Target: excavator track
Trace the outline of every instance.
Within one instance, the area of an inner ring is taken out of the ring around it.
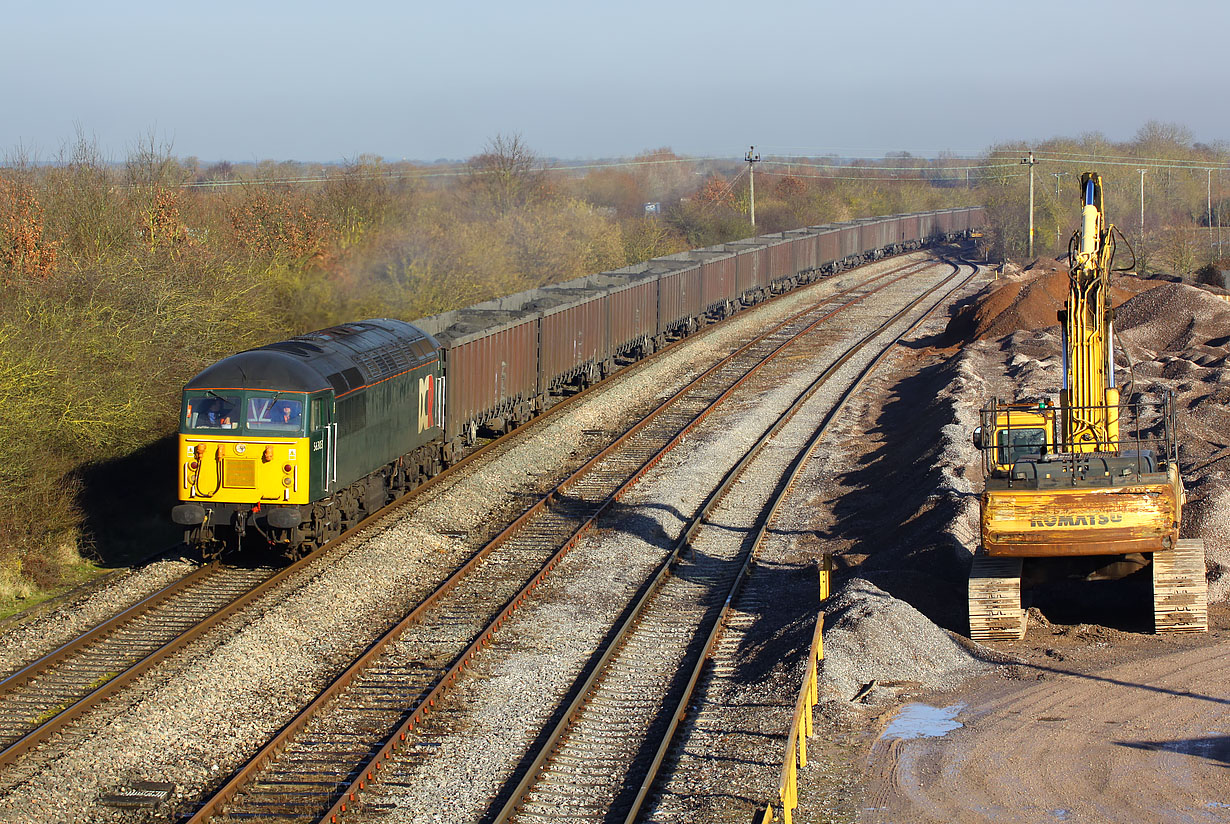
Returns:
[[[1152,560],[1155,633],[1207,632],[1207,593],[1204,543],[1202,539],[1180,539],[1174,549],[1154,552]]]
[[[969,605],[970,638],[976,640],[1016,640],[1024,637],[1027,623],[1026,612],[1021,607],[1021,586],[1022,560],[1018,558],[1004,558],[976,555],[971,566],[968,591]]]

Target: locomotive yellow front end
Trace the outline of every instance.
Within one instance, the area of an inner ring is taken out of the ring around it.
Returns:
[[[256,516],[266,509],[269,516],[276,510],[310,503],[309,465],[310,447],[306,429],[307,396],[295,393],[207,390],[184,392],[178,450],[178,497],[181,503],[173,512],[174,521],[187,528],[186,541],[192,545],[222,549],[214,530],[221,526],[242,533],[247,525],[256,525]]]

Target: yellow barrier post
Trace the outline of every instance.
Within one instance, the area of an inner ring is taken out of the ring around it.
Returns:
[[[826,552],[822,556],[818,565],[819,571],[819,577],[820,601],[822,602],[828,599],[830,592],[832,572],[833,567],[831,554]]]
[[[818,673],[819,661],[823,659],[823,612],[818,614],[809,653],[808,664],[797,701],[786,746],[786,755],[779,784],[779,799],[781,803],[782,822],[792,824],[792,812],[798,805],[798,770],[807,767],[807,738],[814,733],[813,709],[818,702]],[[771,805],[767,811],[770,818],[774,812]],[[822,568],[820,577],[823,583],[825,572]]]

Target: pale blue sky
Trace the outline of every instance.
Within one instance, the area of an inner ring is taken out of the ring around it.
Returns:
[[[864,2],[555,3],[419,2],[175,3],[48,1],[6,5],[0,63],[0,154],[21,145],[41,160],[52,159],[80,125],[115,160],[153,129],[178,155],[213,160],[341,160],[367,152],[393,159],[462,158],[476,154],[494,134],[519,132],[539,154],[569,158],[624,156],[662,145],[693,154],[737,155],[751,143],[766,152],[877,154],[892,150],[978,152],[992,142],[1101,131],[1113,139],[1128,139],[1149,118],[1186,124],[1202,142],[1230,139],[1230,106],[1226,105],[1230,3],[1188,2]]]

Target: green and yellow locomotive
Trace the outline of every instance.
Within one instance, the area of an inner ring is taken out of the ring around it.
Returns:
[[[185,527],[185,543],[212,558],[253,530],[285,555],[299,558],[442,469],[441,431],[443,394],[440,348],[435,339],[407,322],[377,318],[333,327],[233,355],[205,369],[184,386],[179,442],[178,496],[181,503],[171,512],[174,522]]]

